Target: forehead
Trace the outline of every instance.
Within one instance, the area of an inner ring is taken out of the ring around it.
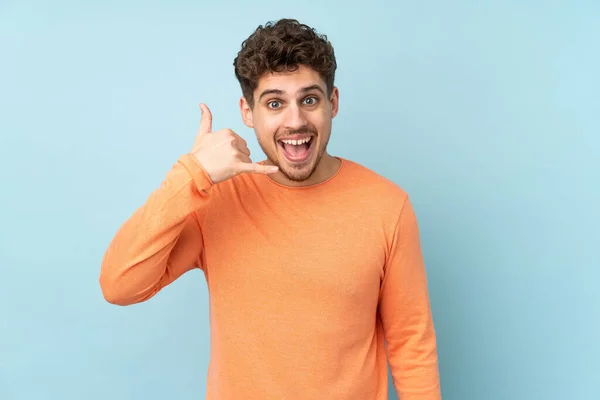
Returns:
[[[267,73],[260,78],[256,90],[257,94],[265,90],[275,89],[283,91],[287,93],[294,93],[305,87],[313,85],[318,85],[325,91],[325,83],[319,74],[319,73],[312,69],[301,64],[296,71],[274,72]]]

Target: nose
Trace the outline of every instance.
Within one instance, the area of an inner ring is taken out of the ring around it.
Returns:
[[[284,125],[287,130],[297,130],[306,126],[308,121],[306,117],[305,112],[297,105],[292,105],[287,108],[286,112]]]

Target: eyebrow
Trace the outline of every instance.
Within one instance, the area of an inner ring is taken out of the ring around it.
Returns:
[[[265,95],[272,94],[282,95],[285,93],[283,90],[277,89],[266,89],[261,93],[259,97],[259,102]],[[300,90],[301,93],[305,93],[310,91],[313,90],[317,90],[323,94],[324,96],[325,94],[324,90],[318,85],[316,84],[309,86],[305,87]]]

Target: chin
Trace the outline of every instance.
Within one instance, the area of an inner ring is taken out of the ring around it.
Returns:
[[[303,140],[291,141],[297,144],[285,143],[281,140],[277,140],[276,147],[276,163],[279,167],[282,174],[291,181],[298,182],[302,182],[307,180],[311,177],[315,170],[321,157],[322,153],[319,148],[318,138],[315,134],[307,137]],[[305,141],[306,143],[298,144]]]
[[[303,182],[311,178],[318,167],[328,142],[320,143],[321,136],[314,130],[305,130],[300,133],[287,134],[278,136],[274,141],[274,146],[269,145],[259,140],[259,144],[271,163],[279,167],[279,172],[290,181],[295,182]]]
[[[288,179],[295,182],[302,182],[308,180],[312,175],[316,169],[314,163],[304,166],[300,167],[296,166],[290,166],[284,161],[283,163],[281,162],[278,163],[280,168],[281,173]]]

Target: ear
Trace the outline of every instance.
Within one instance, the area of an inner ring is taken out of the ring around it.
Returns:
[[[252,120],[253,122],[252,110],[248,102],[245,98],[246,97],[242,96],[239,103],[241,115],[243,121],[246,126],[250,128],[254,128]]]
[[[330,96],[331,110],[332,118],[333,118],[337,115],[339,108],[339,89],[335,86],[332,91],[331,98]]]

